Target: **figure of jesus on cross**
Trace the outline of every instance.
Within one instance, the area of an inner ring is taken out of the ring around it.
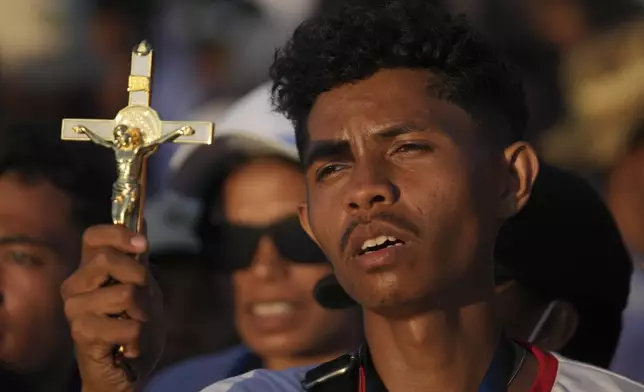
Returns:
[[[194,143],[211,144],[214,128],[213,123],[201,122],[188,122],[184,123],[167,121],[161,121],[157,113],[150,106],[152,59],[152,48],[144,41],[136,47],[132,54],[131,72],[128,89],[129,93],[129,105],[118,113],[114,120],[98,120],[64,119],[62,127],[62,138],[66,140],[90,140],[97,144],[114,150],[117,167],[117,177],[114,183],[112,199],[112,219],[114,224],[122,224],[129,228],[137,231],[141,230],[142,205],[144,194],[146,160],[162,143],[175,141],[186,143]]]
[[[117,178],[113,185],[112,204],[112,218],[114,224],[122,224],[129,228],[137,227],[138,219],[136,212],[140,194],[141,182],[144,166],[144,160],[163,143],[172,141],[181,136],[189,136],[194,134],[194,130],[189,126],[182,127],[162,136],[155,140],[145,143],[140,128],[131,128],[122,124],[115,127],[112,141],[104,139],[84,126],[73,127],[73,131],[87,135],[94,143],[114,150],[117,166]]]

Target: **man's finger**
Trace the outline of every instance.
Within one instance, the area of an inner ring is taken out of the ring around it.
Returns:
[[[142,286],[146,286],[149,280],[149,272],[146,267],[131,257],[113,249],[105,248],[93,253],[92,259],[90,260],[64,282],[61,288],[61,292],[63,300],[82,293],[86,293],[97,289],[107,281],[109,277],[114,279],[121,283]]]
[[[94,249],[108,247],[113,248],[125,253],[136,254],[146,253],[147,247],[147,241],[144,236],[126,228],[125,226],[119,225],[99,225],[88,228],[84,233],[83,238],[83,262],[87,262],[92,256],[87,253]]]
[[[138,255],[137,260],[141,263],[147,266],[149,266],[149,250],[147,247],[147,243],[146,246],[146,251],[143,253]],[[147,222],[148,221],[143,218],[142,223],[142,229],[140,234],[147,238],[148,228]]]
[[[71,297],[65,303],[65,313],[68,318],[73,320],[80,315],[87,313],[93,313],[102,316],[113,316],[120,315],[124,313],[129,317],[135,320],[144,322],[148,321],[148,316],[142,309],[142,303],[145,297],[144,289],[138,286],[126,284],[118,284],[116,285],[103,288]]]
[[[71,326],[71,330],[73,338],[76,344],[81,347],[86,347],[80,351],[88,353],[95,361],[102,361],[109,357],[111,358],[115,346],[125,346],[127,352],[129,346],[133,346],[134,350],[138,350],[139,342],[143,328],[143,323],[132,319],[119,319],[93,314],[86,314],[72,321]]]

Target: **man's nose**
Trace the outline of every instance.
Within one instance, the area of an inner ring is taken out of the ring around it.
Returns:
[[[345,209],[351,214],[369,213],[381,206],[393,205],[399,198],[400,192],[397,186],[392,182],[384,169],[379,169],[376,165],[362,164],[361,167],[357,166],[352,175],[351,182],[345,196]]]

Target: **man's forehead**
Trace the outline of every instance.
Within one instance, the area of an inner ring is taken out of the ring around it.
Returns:
[[[328,116],[320,115],[311,117],[308,124],[309,142],[354,142],[360,139],[368,140],[373,139],[377,140],[392,139],[397,136],[418,132],[439,134],[453,138],[458,138],[463,131],[470,133],[477,125],[468,113],[458,106],[447,101],[432,97],[428,97],[421,102],[411,102],[407,105],[387,106],[383,105],[373,110],[350,109],[346,106],[340,107],[335,111],[330,111]]]
[[[345,84],[323,93],[317,98],[309,115],[307,124],[311,140],[335,139],[336,140],[349,139],[357,129],[366,136],[383,128],[412,123],[428,123],[445,114],[440,112],[446,102],[438,98],[436,94],[431,94],[430,84],[437,78],[429,72],[424,70],[397,69],[380,71],[366,79]]]
[[[66,247],[65,242],[78,242],[81,238],[70,238],[69,233],[65,230],[62,232],[54,227],[50,227],[35,220],[15,214],[9,215],[0,213],[0,245],[15,244],[23,244],[41,246],[48,248],[55,251],[59,251]]]
[[[428,97],[426,85],[429,76],[427,72],[406,70],[392,70],[390,71],[381,71],[366,79],[345,84],[323,93],[317,98],[310,114],[310,120],[315,122],[320,116],[324,121],[337,120],[358,119],[366,114],[380,111],[386,108],[386,113],[380,113],[390,115],[399,112],[400,116],[417,107],[422,107],[423,98]],[[416,105],[408,106],[415,101]]]
[[[16,176],[4,176],[0,181],[0,236],[24,236],[50,243],[59,243],[68,240],[79,242],[79,238],[67,238],[74,229],[70,217],[71,202],[66,195],[45,181],[38,181],[26,183]]]

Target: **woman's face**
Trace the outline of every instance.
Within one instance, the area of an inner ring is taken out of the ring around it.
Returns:
[[[347,329],[355,330],[356,317],[354,311],[330,311],[323,308],[314,300],[312,293],[317,282],[332,271],[324,259],[314,263],[299,263],[284,257],[269,235],[263,235],[257,243],[249,266],[233,273],[236,325],[243,341],[256,353],[263,357],[271,356],[288,357],[303,355],[315,355],[319,351],[323,352],[335,346]],[[227,179],[223,191],[226,220],[233,225],[256,228],[266,227],[296,216],[298,205],[305,201],[306,192],[303,174],[295,166],[278,160],[265,158],[256,160],[241,167]]]

